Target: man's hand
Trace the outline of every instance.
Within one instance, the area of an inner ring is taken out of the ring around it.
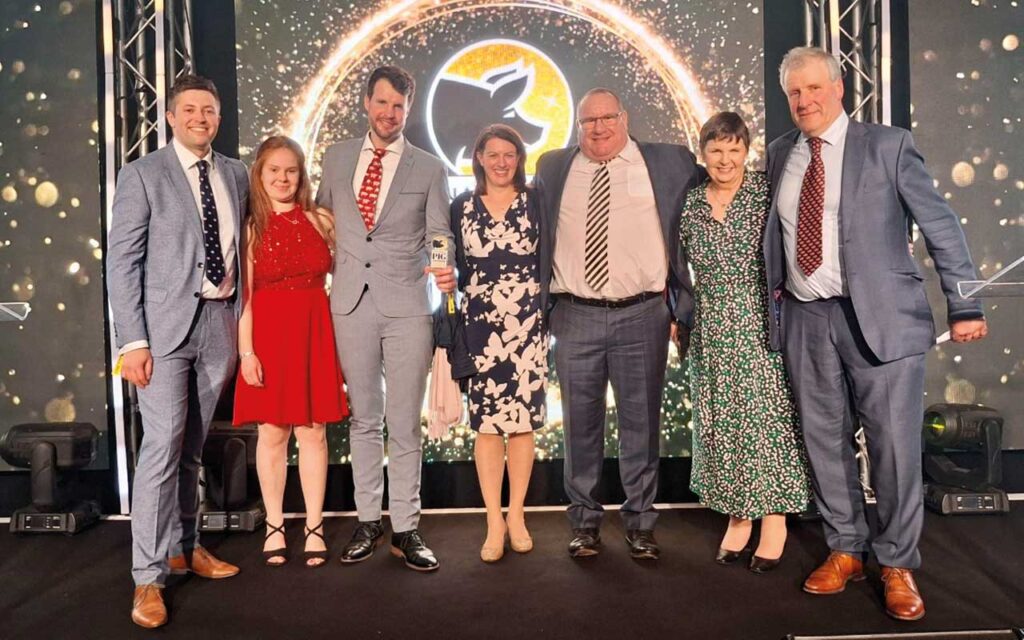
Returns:
[[[690,337],[691,329],[685,325],[674,321],[670,322],[670,338],[676,345],[680,360],[686,357],[690,344]]]
[[[435,278],[435,284],[442,293],[450,293],[454,291],[456,286],[456,281],[454,273],[454,267],[449,266],[441,268],[436,268],[424,267],[424,273],[433,274]]]
[[[254,353],[246,356],[242,357],[240,370],[244,380],[249,386],[260,388],[264,387],[262,365],[258,357]]]
[[[984,319],[974,319],[970,320],[963,320],[950,323],[950,337],[953,342],[962,343],[982,339],[987,335],[987,321]]]
[[[149,383],[152,375],[153,367],[153,361],[150,349],[146,348],[138,348],[123,354],[121,369],[121,378],[140,388],[145,388]]]

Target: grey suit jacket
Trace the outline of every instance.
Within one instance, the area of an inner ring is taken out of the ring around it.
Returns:
[[[380,213],[372,230],[368,232],[358,209],[353,183],[359,153],[364,141],[362,137],[334,144],[324,153],[322,178],[316,198],[318,204],[334,211],[336,228],[336,249],[331,296],[332,313],[346,315],[356,307],[366,285],[372,289],[374,302],[385,317],[408,317],[431,314],[428,293],[428,278],[422,271],[429,263],[429,248],[432,237],[443,236],[449,240],[449,265],[453,261],[454,250],[449,221],[449,193],[445,166],[438,158],[414,146],[407,141]]]
[[[913,220],[919,227],[940,277],[950,320],[982,317],[980,302],[962,299],[957,292],[957,281],[976,279],[976,272],[956,214],[936,190],[909,132],[898,128],[850,121],[845,145],[839,217],[839,245],[842,274],[861,329],[870,349],[883,363],[926,351],[934,344],[935,330],[921,275],[907,247],[908,221]],[[763,246],[768,284],[771,347],[780,349],[781,293],[785,285],[786,268],[777,198],[788,155],[800,135],[795,129],[772,142],[768,149],[768,172],[773,194]]]
[[[205,256],[201,217],[186,176],[172,145],[168,145],[124,166],[119,173],[113,204],[106,257],[107,285],[114,323],[116,346],[121,347],[137,340],[148,340],[151,352],[158,357],[172,352],[185,340],[198,307],[205,270]],[[243,218],[247,212],[248,179],[244,164],[214,151],[216,167],[223,170],[235,224],[235,256],[242,256],[239,244]],[[240,308],[241,286],[236,286],[236,312]],[[236,264],[239,279],[242,270]]]
[[[652,185],[669,263],[669,272],[667,284],[669,307],[677,321],[691,327],[694,306],[693,291],[684,250],[679,242],[679,224],[687,192],[702,182],[706,174],[703,168],[696,164],[695,157],[684,145],[637,142],[640,152],[645,162]],[[577,145],[568,148],[546,152],[538,161],[534,186],[540,198],[542,212],[547,221],[543,228],[540,265],[541,279],[545,300],[550,285],[558,219],[564,186],[573,160],[580,149]]]

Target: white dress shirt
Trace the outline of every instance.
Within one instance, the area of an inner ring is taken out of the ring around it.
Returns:
[[[799,202],[804,175],[810,163],[811,153],[807,137],[801,132],[788,157],[779,189],[778,206],[782,229],[787,271],[786,289],[799,300],[806,301],[847,295],[842,276],[839,248],[839,211],[842,183],[843,157],[849,120],[845,112],[841,114],[820,137],[823,141],[821,152],[825,176],[825,189],[822,222],[822,264],[809,276],[805,275],[797,262],[797,233]]]
[[[235,219],[239,213],[234,210],[235,205],[227,188],[223,172],[216,162],[212,149],[201,159],[176,139],[172,139],[172,146],[185,174],[194,198],[200,221],[202,226],[202,205],[199,182],[199,173],[198,162],[205,159],[209,164],[208,174],[217,210],[221,251],[225,267],[225,276],[219,286],[214,284],[204,277],[201,292],[202,299],[226,299],[234,295],[236,283]],[[119,352],[123,354],[136,349],[149,347],[148,340],[140,340],[126,344]]]
[[[587,206],[592,179],[600,164],[579,153],[573,160],[564,186],[556,229],[556,244],[553,262],[552,293],[566,293],[585,298],[614,300],[632,297],[647,292],[659,292],[665,289],[668,273],[667,254],[650,177],[637,143],[631,138],[619,154],[608,162],[610,186],[610,207],[607,239],[609,278],[600,291],[595,291],[586,283],[584,265]]]
[[[406,143],[404,136],[399,136],[396,140],[385,147],[386,153],[381,157],[382,169],[382,177],[376,205],[375,220],[379,217],[386,199]],[[372,160],[375,147],[368,132],[361,147],[353,179],[353,191],[357,199],[367,170]]]

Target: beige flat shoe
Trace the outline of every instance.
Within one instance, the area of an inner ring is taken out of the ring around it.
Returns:
[[[506,522],[506,528],[509,533],[509,540],[511,549],[518,553],[529,553],[533,548],[533,541],[528,531],[524,537],[516,537],[511,535],[511,529]]]
[[[493,563],[499,561],[504,555],[504,539],[500,546],[491,547],[486,545],[482,546],[480,552],[480,557],[483,562],[488,563]]]
[[[527,553],[533,550],[534,544],[531,536],[528,535],[522,538],[518,538],[510,537],[510,546],[512,550],[518,553]]]

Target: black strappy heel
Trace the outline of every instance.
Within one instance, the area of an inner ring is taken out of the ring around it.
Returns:
[[[327,564],[328,556],[328,552],[326,549],[322,551],[304,551],[303,554],[305,565],[309,568],[318,568]],[[324,521],[322,520],[317,526],[313,528],[304,527],[304,540],[308,541],[309,536],[314,535],[322,539],[326,547],[326,540],[323,535],[323,529]],[[312,559],[320,559],[319,563],[309,564]]]
[[[287,563],[286,546],[269,550],[264,550],[262,553],[265,565],[272,567],[277,567],[282,566]],[[267,528],[265,539],[266,540],[275,533],[279,533],[283,536],[285,535],[284,526],[284,522],[279,526],[274,526],[268,520],[265,524]],[[278,562],[271,562],[272,559],[281,558],[282,560]]]

